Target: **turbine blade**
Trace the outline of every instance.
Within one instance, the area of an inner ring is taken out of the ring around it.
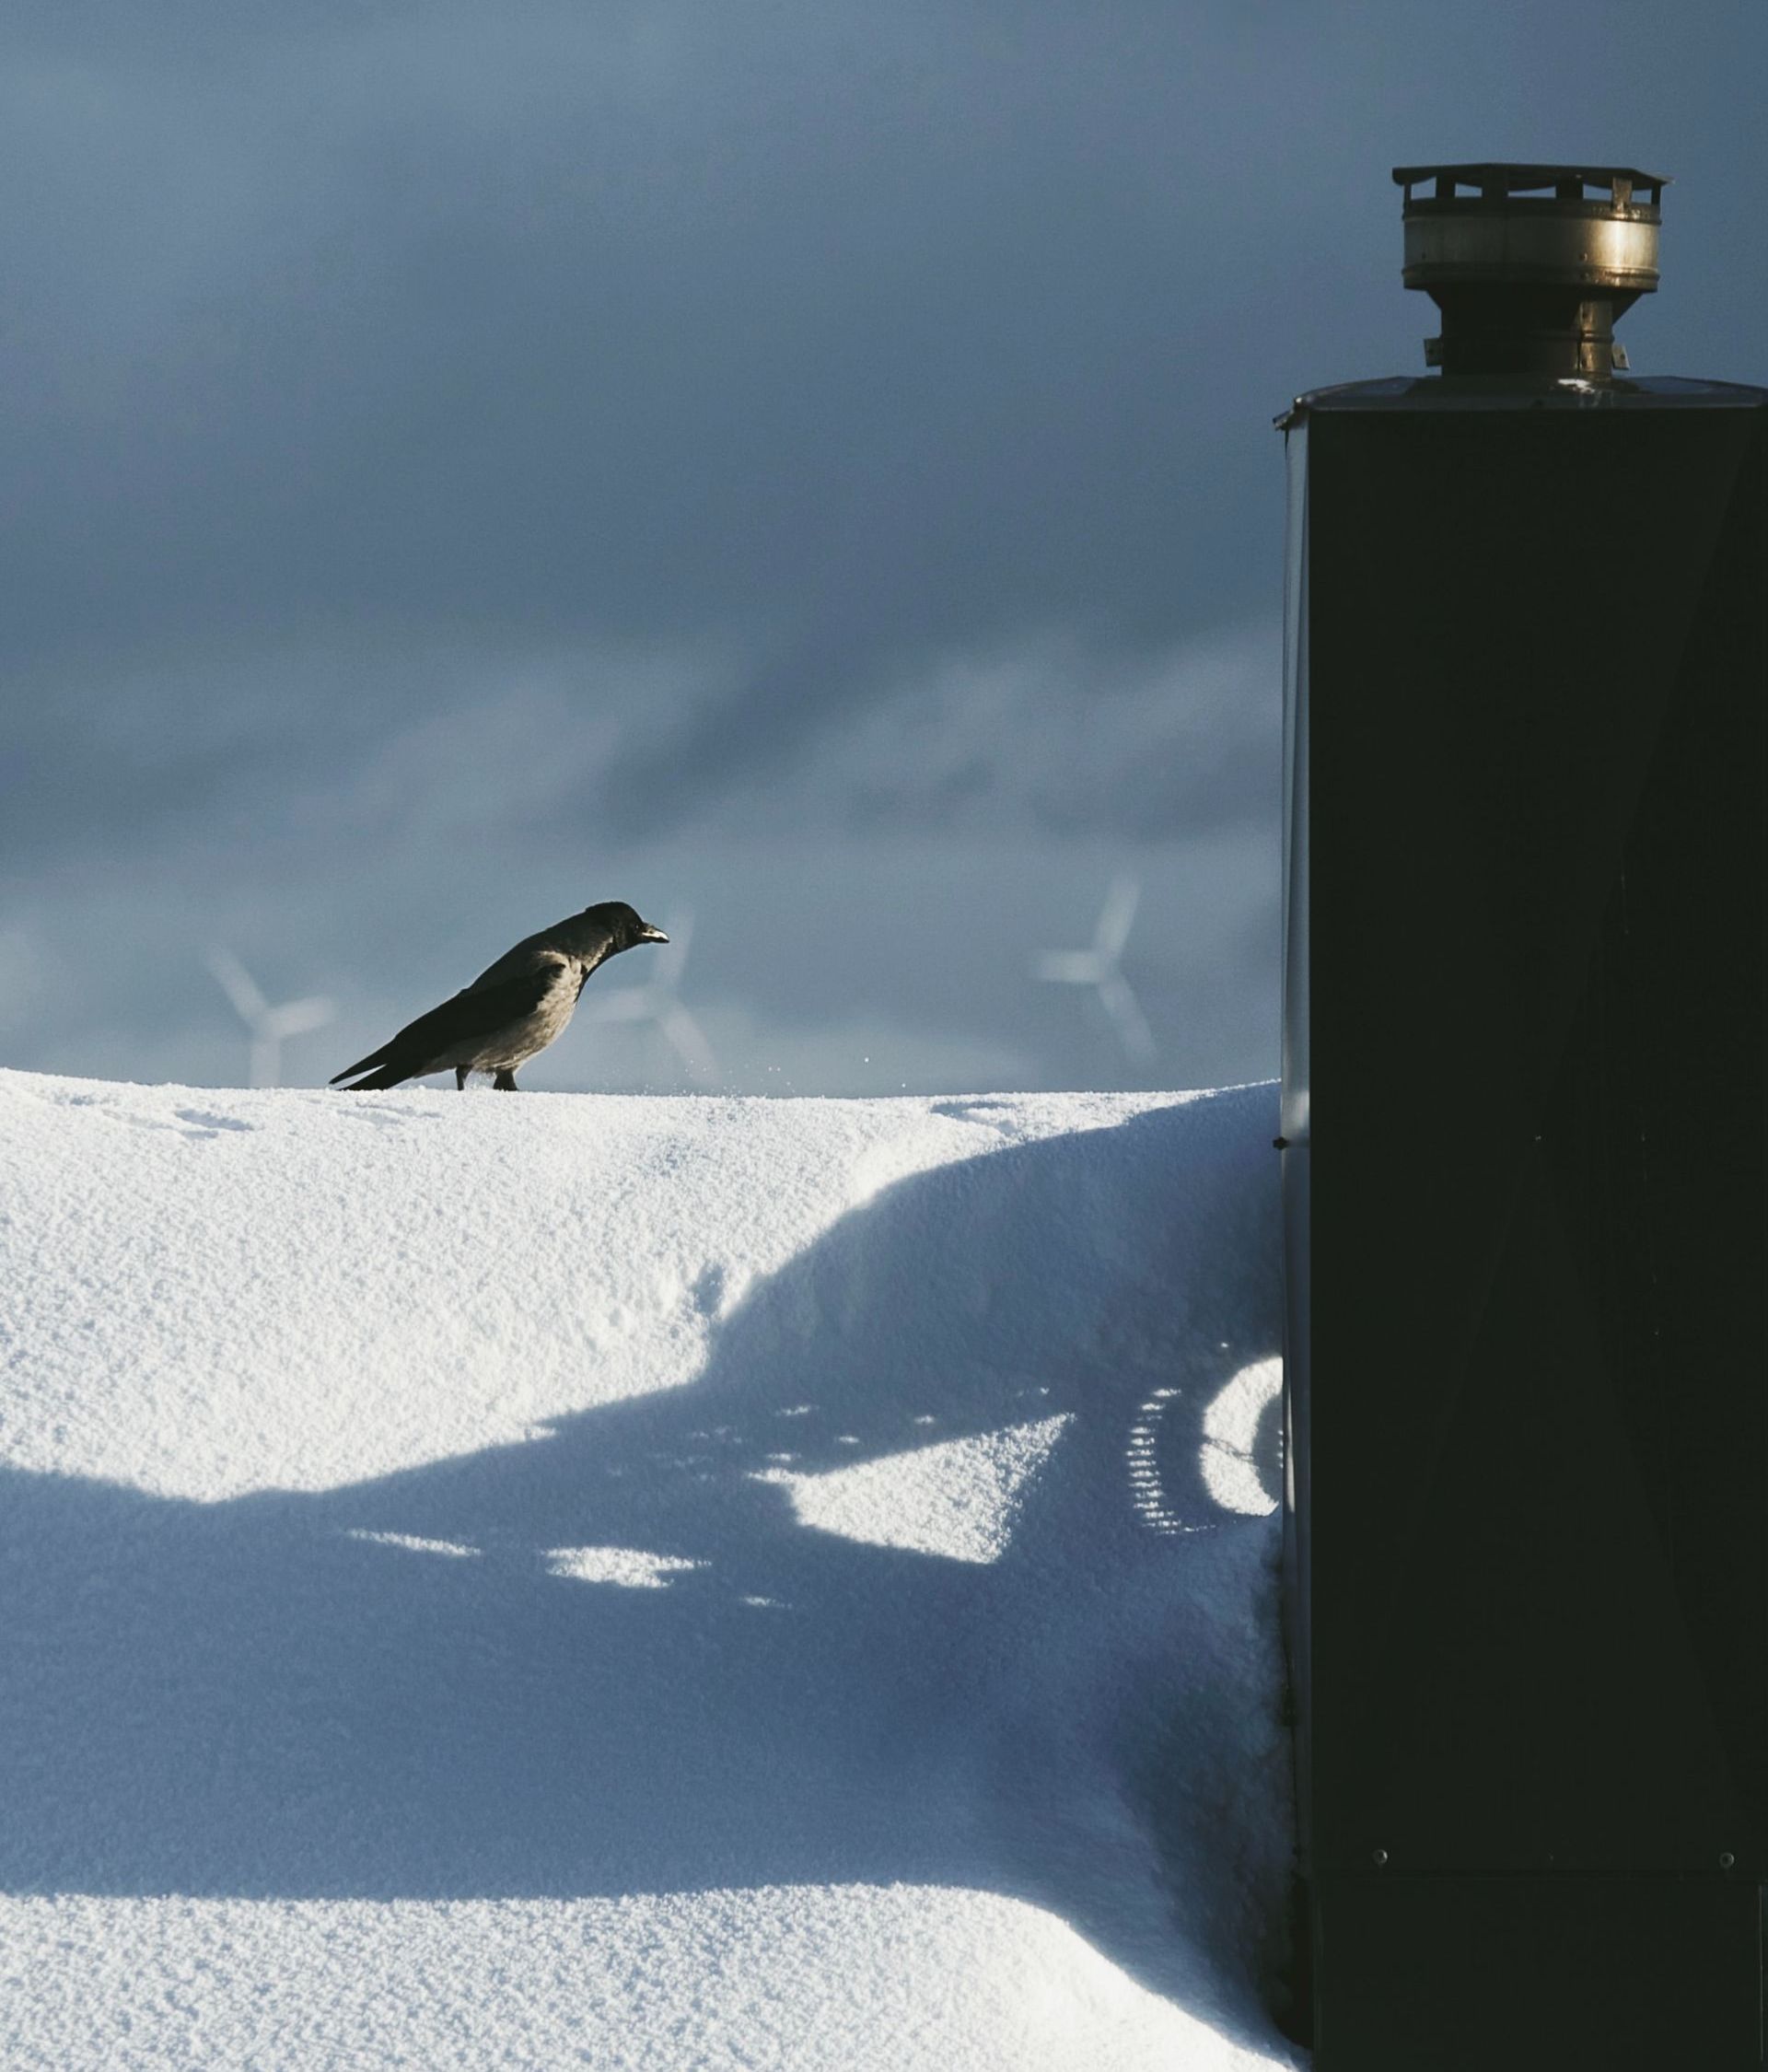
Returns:
[[[657,1017],[662,1031],[693,1077],[703,1079],[715,1078],[717,1072],[716,1060],[710,1045],[691,1013],[678,1003],[672,1003]]]
[[[281,1039],[312,1031],[328,1024],[335,1015],[335,1004],[326,996],[308,996],[269,1010],[263,1018],[263,1028],[267,1035]]]
[[[1099,958],[1092,951],[1043,952],[1036,960],[1035,974],[1041,981],[1097,986],[1105,977],[1105,969]]]
[[[656,969],[667,975],[667,984],[678,981],[692,938],[694,918],[692,909],[673,911],[664,931],[670,938],[660,951]]]
[[[262,995],[238,958],[224,947],[217,946],[209,952],[206,961],[208,968],[243,1022],[250,1028],[255,1028],[266,1014],[267,1005]]]
[[[1094,949],[1105,961],[1115,962],[1125,946],[1139,902],[1140,879],[1126,872],[1114,878],[1107,892],[1095,931]]]
[[[590,1020],[602,1023],[641,1021],[654,1019],[658,1010],[658,995],[653,987],[645,986],[612,990],[590,1000],[580,1011]]]
[[[1099,987],[1100,999],[1114,1026],[1127,1053],[1133,1058],[1145,1062],[1152,1060],[1157,1053],[1157,1046],[1152,1032],[1127,981],[1120,973],[1114,973]]]

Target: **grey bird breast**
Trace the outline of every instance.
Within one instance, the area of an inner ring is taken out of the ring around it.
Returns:
[[[556,949],[534,953],[528,968],[545,984],[539,998],[531,1007],[502,1025],[459,1043],[437,1062],[442,1066],[463,1066],[478,1071],[512,1070],[552,1042],[564,1031],[571,1018],[587,974],[582,961]],[[478,991],[494,978],[507,980],[507,958],[483,974],[468,994]]]

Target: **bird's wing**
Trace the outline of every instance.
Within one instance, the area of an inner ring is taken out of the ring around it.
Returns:
[[[469,990],[497,984],[531,967],[536,959],[581,960],[594,966],[611,940],[606,928],[586,922],[585,915],[575,915],[522,939],[479,974]]]
[[[401,1030],[388,1043],[332,1077],[333,1086],[377,1066],[399,1067],[406,1077],[431,1068],[428,1062],[459,1045],[491,1034],[534,1011],[558,980],[558,962],[547,961],[496,984],[468,987]]]

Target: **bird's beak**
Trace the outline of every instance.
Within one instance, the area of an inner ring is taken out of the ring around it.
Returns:
[[[664,932],[649,925],[646,925],[642,927],[638,939],[642,941],[659,943],[667,943],[669,939]]]

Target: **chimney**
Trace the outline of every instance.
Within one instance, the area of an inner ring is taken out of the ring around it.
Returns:
[[[1283,1164],[1285,1268],[1285,1615],[1297,1724],[1300,1861],[1297,2029],[1311,2023],[1317,2072],[1563,2072],[1568,2067],[1760,2066],[1768,1816],[1768,390],[1614,370],[1613,320],[1656,283],[1660,177],[1622,167],[1403,166],[1406,279],[1441,307],[1440,370],[1316,390],[1288,412]]]

